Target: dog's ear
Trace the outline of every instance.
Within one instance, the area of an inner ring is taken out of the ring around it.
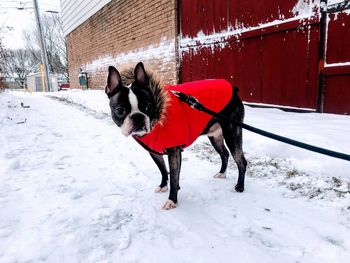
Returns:
[[[109,66],[108,71],[109,71],[107,81],[107,85],[105,91],[105,92],[107,95],[113,93],[111,92],[115,92],[119,85],[122,85],[121,77],[120,74],[116,68],[112,66]]]
[[[144,66],[142,62],[139,62],[136,66],[134,71],[135,81],[144,86],[146,86],[148,82],[148,77],[145,71]]]

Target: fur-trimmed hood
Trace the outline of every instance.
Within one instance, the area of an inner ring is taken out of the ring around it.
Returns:
[[[170,96],[168,94],[168,90],[164,89],[164,85],[155,77],[153,73],[146,71],[148,79],[148,86],[152,92],[155,103],[155,117],[151,124],[151,130],[155,124],[158,123],[162,125],[164,121],[166,113],[166,110],[169,104],[170,100]],[[135,77],[133,68],[129,68],[121,72],[121,76],[122,82],[125,86],[129,86],[135,81]]]

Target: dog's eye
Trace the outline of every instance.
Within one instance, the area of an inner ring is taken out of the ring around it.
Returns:
[[[153,105],[150,103],[146,105],[145,109],[148,113],[152,113],[153,111]]]
[[[126,111],[124,107],[119,107],[114,110],[116,111],[114,111],[117,116],[123,116],[124,115]]]

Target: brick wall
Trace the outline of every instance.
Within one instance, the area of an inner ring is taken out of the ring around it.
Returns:
[[[145,63],[145,67],[156,72],[165,83],[177,83],[178,78],[177,71],[177,65],[178,55],[176,42],[177,32],[177,15],[176,0],[136,0],[132,1],[118,0],[112,0],[112,1],[66,36],[67,44],[68,62],[71,85],[74,88],[79,88],[78,81],[79,68],[81,68],[89,74],[89,88],[104,88],[106,84],[107,69],[109,65],[113,65],[120,69],[131,66],[135,66],[137,62],[142,61]]]

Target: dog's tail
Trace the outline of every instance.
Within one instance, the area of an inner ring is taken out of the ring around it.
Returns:
[[[239,96],[238,97],[239,88],[236,86],[233,87],[233,92],[231,102],[232,100],[232,105],[234,105],[235,109],[234,111],[235,117],[237,121],[243,122],[244,116],[244,106]]]

